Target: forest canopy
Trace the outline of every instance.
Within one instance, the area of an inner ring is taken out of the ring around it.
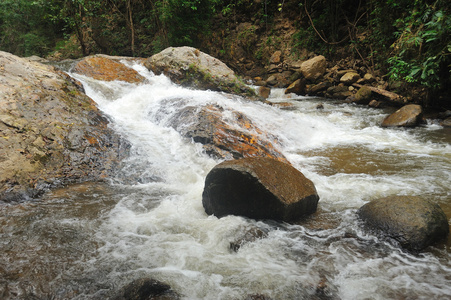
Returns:
[[[237,20],[237,15],[244,21],[256,18],[264,22],[267,30],[271,30],[272,21],[289,10],[299,27],[293,37],[293,45],[331,54],[339,47],[348,47],[364,60],[385,71],[392,80],[400,80],[421,85],[433,89],[444,89],[450,82],[451,46],[451,0],[428,1],[420,0],[351,1],[347,0],[304,0],[300,1],[282,0],[232,0],[228,1],[216,0],[1,0],[0,5],[0,49],[21,56],[36,55],[46,57],[58,51],[66,58],[99,53],[146,57],[158,52],[169,46],[189,45],[201,48],[213,30],[221,30],[228,22],[218,22],[218,17]]]

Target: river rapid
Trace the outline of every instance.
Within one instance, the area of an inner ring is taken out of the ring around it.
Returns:
[[[286,110],[222,93],[187,89],[176,85],[164,76],[155,76],[140,65],[132,66],[149,80],[144,84],[99,81],[76,74],[70,74],[83,83],[87,93],[112,120],[111,125],[132,143],[131,156],[124,164],[119,175],[108,183],[85,183],[50,191],[37,201],[0,206],[0,299],[107,299],[123,286],[135,279],[149,277],[168,283],[184,299],[244,299],[249,295],[263,294],[272,299],[451,299],[451,238],[417,255],[410,254],[361,230],[356,214],[357,209],[371,200],[390,195],[419,195],[438,203],[451,218],[451,131],[433,122],[415,129],[383,129],[378,125],[390,111],[347,104],[326,99],[303,97],[285,97],[282,90],[273,89],[270,100],[290,102],[294,109]],[[317,213],[296,224],[252,220],[234,216],[219,219],[206,214],[202,206],[202,193],[206,174],[221,161],[207,156],[201,145],[181,136],[168,124],[171,117],[185,106],[200,106],[207,103],[220,105],[225,108],[225,116],[232,109],[244,113],[261,129],[276,137],[275,146],[298,169],[315,184],[320,198]],[[247,231],[256,227],[266,233],[266,237],[244,244],[235,252],[230,249],[230,243],[240,239]],[[325,108],[320,110],[315,107],[321,103]]]

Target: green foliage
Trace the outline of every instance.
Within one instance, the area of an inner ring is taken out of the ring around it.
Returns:
[[[52,48],[57,38],[61,36],[62,34],[59,28],[59,24],[53,22],[50,17],[53,12],[52,1],[37,0],[33,1],[23,0],[0,0],[0,49],[6,51],[18,54],[24,56],[38,55],[43,56],[47,54]]]
[[[441,88],[450,83],[451,45],[451,17],[449,16],[450,10],[438,5],[439,0],[432,5],[428,5],[422,1],[415,1],[416,6],[414,11],[409,15],[396,21],[398,30],[395,34],[397,38],[396,42],[392,44],[393,54],[388,60],[390,67],[389,77],[395,80],[400,79],[410,82],[418,83],[436,89]]]

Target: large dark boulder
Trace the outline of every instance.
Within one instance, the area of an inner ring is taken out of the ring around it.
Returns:
[[[256,219],[271,219],[290,222],[297,220],[316,211],[319,198],[313,183],[291,165],[269,158],[248,158],[244,159],[223,162],[213,168],[209,173],[206,178],[202,202],[206,213],[221,217],[228,215],[238,215]]]
[[[194,48],[185,46],[186,47],[170,47],[157,54],[147,59],[144,64],[147,68],[157,74],[163,74],[169,77],[173,81],[184,86],[193,87],[200,89],[219,91],[251,97],[256,97],[255,91],[239,80],[232,69],[219,60]]]
[[[404,106],[384,119],[381,125],[383,127],[413,127],[419,125],[423,120],[423,111],[421,106],[416,104],[410,104]]]
[[[361,207],[358,211],[358,215],[364,222],[366,227],[385,237],[397,241],[403,248],[413,251],[420,251],[436,242],[445,238],[449,232],[449,226],[447,217],[439,205],[428,200],[412,196],[393,196],[374,200]]]
[[[0,51],[0,201],[22,201],[39,195],[48,188],[65,184],[89,180],[100,180],[113,174],[121,160],[126,154],[129,145],[108,127],[109,121],[98,109],[94,101],[84,94],[81,84],[73,80],[66,74],[51,67]]]

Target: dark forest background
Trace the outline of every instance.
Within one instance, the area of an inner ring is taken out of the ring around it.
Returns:
[[[248,33],[264,35],[266,44],[277,42],[278,33],[275,24],[287,19],[297,30],[291,35],[290,48],[293,55],[301,55],[301,49],[306,49],[333,59],[344,55],[357,57],[362,60],[373,70],[381,70],[389,80],[405,82],[444,94],[450,92],[451,38],[451,0],[430,1],[420,0],[351,1],[347,0],[307,0],[301,1],[247,0],[23,0],[0,0],[0,49],[21,56],[35,55],[55,59],[74,58],[99,53],[128,56],[147,57],[160,51],[169,46],[194,46],[208,53],[212,52],[212,46],[227,62],[227,31],[238,24],[246,22],[257,24],[260,31]],[[258,47],[249,44],[252,59],[265,63],[269,58],[261,42]],[[233,38],[247,38],[242,34]],[[211,42],[220,36],[221,41]]]

